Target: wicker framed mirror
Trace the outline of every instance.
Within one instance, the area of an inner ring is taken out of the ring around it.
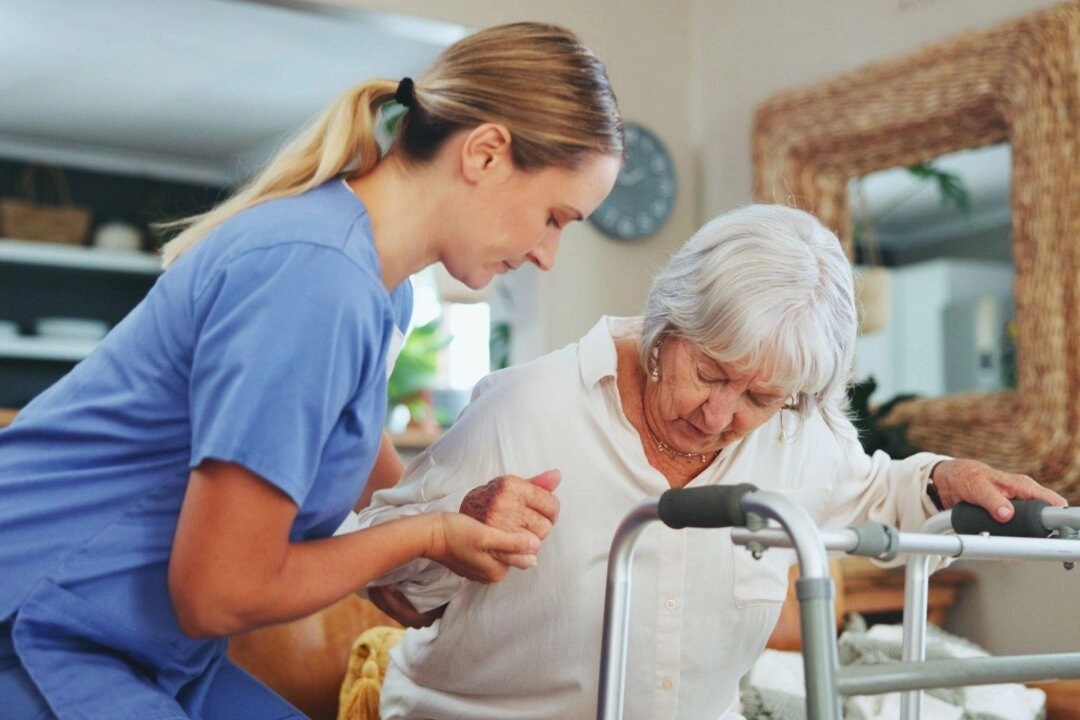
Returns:
[[[1080,144],[1080,2],[1070,2],[842,75],[817,85],[776,95],[757,108],[753,133],[754,193],[758,200],[794,204],[814,213],[836,232],[851,252],[852,216],[847,185],[853,179],[878,170],[924,162],[950,152],[1008,141],[1012,149],[1011,215],[1015,276],[1017,389],[998,393],[973,393],[912,401],[898,406],[887,420],[908,424],[908,440],[915,446],[938,452],[978,458],[1002,468],[1031,475],[1077,502],[1080,496]]]

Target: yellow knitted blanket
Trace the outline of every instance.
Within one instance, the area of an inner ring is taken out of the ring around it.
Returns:
[[[380,720],[379,707],[381,686],[387,670],[390,650],[401,641],[404,629],[385,626],[375,626],[365,631],[356,639],[351,647],[346,676],[340,691],[338,720]]]

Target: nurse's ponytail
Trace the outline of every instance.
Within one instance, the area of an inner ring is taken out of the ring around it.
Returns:
[[[379,149],[375,132],[376,115],[380,106],[393,98],[398,84],[387,80],[374,80],[356,86],[340,97],[308,126],[291,139],[266,167],[228,199],[205,213],[164,225],[164,227],[184,227],[183,231],[165,245],[162,252],[164,267],[168,266],[215,227],[234,215],[259,203],[302,193],[346,172],[363,174],[371,170],[379,160]]]
[[[371,171],[381,158],[375,130],[379,108],[395,99],[406,108],[392,146],[404,162],[419,165],[429,162],[454,132],[489,122],[503,124],[511,133],[514,166],[527,171],[553,166],[573,168],[590,154],[621,154],[623,150],[623,125],[603,63],[568,30],[543,23],[516,23],[483,30],[448,47],[418,80],[372,80],[349,90],[287,144],[263,170],[227,200],[206,213],[164,225],[184,229],[162,249],[166,268],[217,226],[243,210],[269,200],[300,194],[338,176],[356,177]]]

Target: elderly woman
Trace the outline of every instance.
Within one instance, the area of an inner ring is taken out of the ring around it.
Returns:
[[[360,518],[364,527],[427,510],[458,509],[495,525],[547,534],[552,513],[542,489],[511,478],[469,492],[469,479],[506,472],[537,473],[556,466],[561,472],[559,520],[547,535],[534,572],[512,571],[501,585],[472,584],[424,560],[382,579],[401,591],[373,593],[384,607],[403,596],[426,620],[398,605],[396,614],[414,626],[442,614],[431,626],[409,631],[393,653],[382,696],[382,718],[587,718],[595,715],[607,552],[617,524],[634,504],[669,488],[747,482],[794,497],[822,525],[841,526],[871,519],[913,530],[938,509],[927,490],[932,481],[944,506],[965,498],[1005,518],[1013,512],[1008,498],[1043,498],[1059,505],[1065,501],[1027,477],[1002,473],[978,462],[922,453],[900,461],[864,452],[846,415],[845,391],[852,369],[857,324],[851,270],[836,238],[811,215],[786,207],[758,205],[737,210],[708,223],[679,251],[654,282],[643,319],[603,318],[581,341],[531,363],[495,374],[478,385],[472,404],[449,432],[413,464],[398,487],[380,492]],[[626,707],[631,718],[735,717],[738,682],[763,649],[785,597],[790,554],[773,550],[756,562],[723,531],[671,531],[655,525],[645,533],[636,555]]]

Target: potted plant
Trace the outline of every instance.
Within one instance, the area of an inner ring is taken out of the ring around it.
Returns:
[[[432,391],[438,372],[438,354],[452,339],[441,332],[441,317],[426,324],[416,327],[410,332],[398,357],[388,382],[388,410],[392,413],[396,407],[403,406],[409,411],[408,427],[430,429],[438,428]]]

